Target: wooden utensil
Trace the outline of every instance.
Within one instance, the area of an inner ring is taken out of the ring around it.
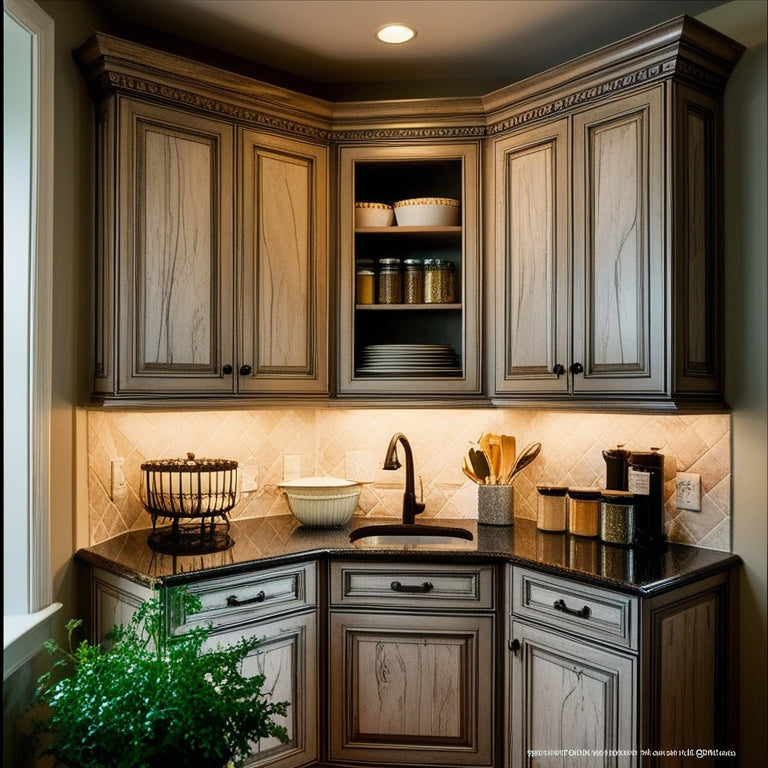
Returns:
[[[537,457],[541,449],[541,442],[535,442],[528,445],[517,458],[509,475],[504,484],[509,484],[517,474]]]
[[[510,475],[512,471],[516,457],[516,440],[514,436],[505,435],[501,435],[501,476],[505,481]]]
[[[467,457],[465,456],[462,461],[462,470],[465,475],[474,482],[478,484],[484,484],[470,466]]]
[[[480,480],[481,484],[485,484],[491,472],[488,462],[482,450],[473,448],[469,448],[469,457],[470,463],[475,474]]]

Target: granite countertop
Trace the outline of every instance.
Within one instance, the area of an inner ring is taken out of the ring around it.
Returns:
[[[153,549],[148,544],[149,529],[133,531],[78,551],[76,557],[81,561],[147,585],[180,583],[237,573],[250,569],[321,557],[375,559],[380,558],[464,562],[510,563],[633,594],[650,595],[738,564],[742,560],[733,554],[670,543],[663,551],[647,551],[602,544],[599,540],[539,531],[533,521],[518,518],[513,526],[478,525],[476,520],[424,520],[425,524],[465,528],[473,533],[473,541],[451,540],[438,546],[396,546],[381,548],[349,541],[350,531],[368,525],[398,522],[391,519],[353,517],[348,525],[337,529],[305,528],[291,514],[233,521],[227,532],[217,525],[213,548],[221,550],[202,554],[179,553],[161,543]]]

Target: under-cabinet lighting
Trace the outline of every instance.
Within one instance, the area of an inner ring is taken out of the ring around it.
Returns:
[[[401,44],[407,42],[415,37],[416,33],[415,29],[406,24],[400,23],[389,23],[380,27],[376,31],[376,37],[382,42],[390,44]]]

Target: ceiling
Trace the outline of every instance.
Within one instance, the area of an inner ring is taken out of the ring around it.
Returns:
[[[726,2],[722,0],[97,0],[112,22],[113,30],[140,42],[156,45],[311,94],[336,99],[375,98],[478,95],[533,75],[684,13],[694,16]],[[378,26],[391,21],[406,22],[417,29],[417,37],[406,45],[386,46],[373,37]]]

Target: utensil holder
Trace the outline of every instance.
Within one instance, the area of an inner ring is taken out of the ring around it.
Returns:
[[[514,522],[514,498],[512,485],[478,485],[478,523],[486,525],[511,526]]]

